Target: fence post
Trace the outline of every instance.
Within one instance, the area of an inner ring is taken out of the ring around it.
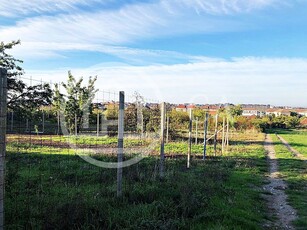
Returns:
[[[11,114],[11,128],[10,126],[11,132],[13,132],[14,120],[14,111],[12,111]]]
[[[0,69],[0,230],[4,229],[4,191],[5,181],[4,177],[5,173],[5,167],[6,141],[6,134],[7,112],[7,73],[5,69]]]
[[[192,108],[190,108],[189,115],[189,134],[188,143],[189,141],[188,146],[188,151],[187,164],[187,168],[190,168],[190,161],[192,149]]]
[[[222,138],[222,155],[224,153],[225,147],[225,117],[223,117],[223,123]]]
[[[196,119],[196,134],[195,143],[197,146],[198,142],[198,116]]]
[[[164,166],[165,154],[164,150],[165,134],[165,118],[166,114],[165,113],[165,102],[162,102],[161,105],[161,126],[160,143],[160,178],[163,178],[164,176]]]
[[[43,110],[42,112],[42,131],[44,134],[45,130],[45,114]]]
[[[57,135],[60,135],[60,111],[57,111]]]
[[[167,116],[167,122],[166,135],[166,143],[170,142],[169,141],[169,122],[170,118],[171,117]]]
[[[226,140],[227,150],[228,152],[229,142],[229,119],[227,116],[227,129],[226,134],[227,132],[226,136]]]
[[[75,114],[75,136],[79,135],[78,134],[78,130],[77,125],[78,125],[77,118],[77,114]]]
[[[122,195],[122,180],[123,170],[122,166],[123,158],[124,138],[124,114],[125,102],[125,98],[124,91],[120,91],[119,94],[119,105],[118,124],[118,151],[117,156],[118,160],[117,175],[117,197],[121,197]]]
[[[206,113],[206,116],[204,128],[204,151],[203,160],[205,160],[206,156],[207,140],[208,127],[208,123],[209,113]]]
[[[215,119],[215,127],[214,142],[214,156],[218,155],[217,154],[217,142],[218,128],[218,118],[219,116],[217,112]]]
[[[99,137],[100,125],[100,123],[99,118],[100,118],[99,114],[99,110],[97,110],[97,137]]]

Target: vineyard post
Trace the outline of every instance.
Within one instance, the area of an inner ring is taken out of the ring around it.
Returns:
[[[208,123],[209,113],[206,113],[205,123],[204,128],[204,151],[203,160],[205,160],[206,156],[207,140],[208,127]]]
[[[117,175],[117,197],[121,197],[122,195],[122,184],[123,170],[122,166],[123,158],[124,138],[124,116],[125,100],[125,96],[124,91],[120,91],[119,94],[119,105],[118,124],[118,151],[117,156],[118,160]]]
[[[4,229],[4,190],[5,182],[4,178],[5,172],[5,166],[6,144],[6,139],[7,107],[7,73],[5,69],[0,69],[0,230]]]
[[[190,168],[190,161],[192,149],[192,108],[190,108],[189,115],[189,134],[188,143],[189,141],[188,146],[188,151],[187,164],[187,168]]]
[[[165,132],[165,115],[166,117],[165,110],[165,102],[162,102],[161,105],[161,124],[160,143],[160,178],[163,178],[164,176],[164,166],[165,154],[164,150]]]

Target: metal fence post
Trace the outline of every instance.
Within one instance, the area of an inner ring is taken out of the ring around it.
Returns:
[[[204,161],[206,157],[207,147],[207,141],[208,125],[209,113],[206,113],[206,116],[204,128],[204,152],[203,159]]]
[[[160,177],[163,178],[164,176],[164,165],[165,155],[164,151],[165,133],[165,105],[164,101],[161,105],[161,126],[160,143]]]
[[[218,119],[219,117],[218,112],[215,117],[215,127],[214,142],[214,154],[215,158],[217,154],[217,142],[218,128]]]
[[[122,166],[123,158],[124,138],[124,116],[125,98],[124,91],[120,91],[119,94],[119,105],[118,124],[118,151],[117,155],[118,159],[117,176],[117,197],[121,197],[122,195],[122,182],[123,170]]]
[[[190,168],[190,161],[192,149],[192,108],[190,108],[189,115],[189,134],[188,143],[189,141],[188,146],[188,151],[187,164],[187,168]]]
[[[6,134],[7,112],[7,73],[5,69],[0,68],[0,230],[4,229],[4,194],[5,178],[4,180],[5,172],[5,165],[6,143]]]

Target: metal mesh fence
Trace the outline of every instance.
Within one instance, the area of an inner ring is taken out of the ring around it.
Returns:
[[[6,199],[6,224],[10,229],[26,228],[31,229],[40,226],[44,229],[70,228],[82,228],[81,222],[93,223],[93,226],[99,226],[99,219],[102,215],[99,210],[106,202],[116,194],[116,175],[118,147],[119,93],[99,90],[87,111],[72,116],[68,119],[64,111],[57,110],[52,106],[43,106],[35,108],[28,113],[11,110],[6,113],[7,125],[7,148]],[[144,99],[140,94],[126,95],[124,114],[124,152],[123,161],[124,166],[122,192],[126,199],[135,181],[155,181],[159,179],[160,148],[161,110],[161,104],[153,100]],[[203,158],[204,146],[205,121],[202,117],[192,116],[191,149],[189,150],[189,125],[190,119],[187,111],[183,112],[177,111],[173,105],[166,103],[165,120],[165,143],[164,148],[165,158],[184,162],[189,151],[193,158]],[[226,130],[221,118],[215,127],[215,117],[210,115],[208,131],[207,154],[214,156],[214,139],[216,133],[217,140],[216,150],[220,155]],[[165,166],[166,176],[176,173],[172,168],[174,163],[166,161]],[[144,157],[147,159],[142,164],[138,164]],[[30,85],[36,80],[28,79]]]

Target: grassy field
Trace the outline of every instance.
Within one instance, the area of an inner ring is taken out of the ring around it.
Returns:
[[[307,229],[307,167],[307,163],[293,156],[293,155],[279,140],[275,134],[271,134],[274,142],[276,153],[278,160],[279,165],[279,169],[282,178],[286,181],[288,185],[288,189],[285,190],[289,198],[290,203],[298,212],[299,219],[295,223],[297,229]],[[307,143],[306,139],[307,135],[307,132],[297,131],[282,131],[284,132],[275,131],[283,137],[296,149],[302,153],[307,153],[307,144],[305,147],[303,143]]]
[[[185,158],[171,159],[166,160],[166,176],[162,181],[159,177],[158,157],[153,156],[145,158],[140,163],[124,169],[123,190],[123,199],[116,199],[116,170],[95,167],[85,162],[66,146],[44,146],[37,143],[28,145],[13,138],[9,141],[8,147],[7,160],[5,204],[6,212],[6,229],[179,229],[261,229],[266,220],[265,203],[261,196],[261,189],[267,168],[263,146],[263,134],[239,134],[233,140],[228,152],[222,157],[210,157],[205,161],[192,159],[192,168],[187,171]],[[172,143],[172,152],[186,153],[187,145],[183,143]],[[99,156],[94,157],[106,161],[116,161],[115,157]],[[197,144],[194,149],[197,154],[202,148]]]

